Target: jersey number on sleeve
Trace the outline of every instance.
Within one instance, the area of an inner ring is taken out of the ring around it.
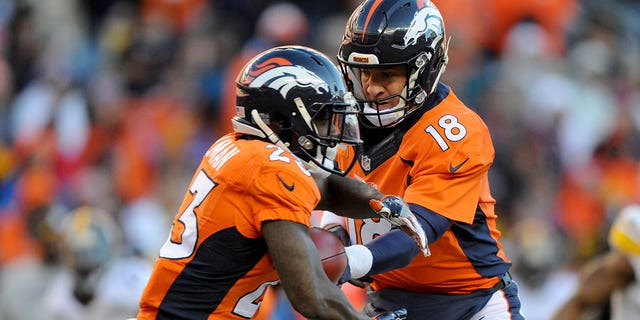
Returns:
[[[347,219],[349,234],[350,238],[353,243],[367,244],[379,236],[387,233],[391,231],[393,227],[389,221],[385,219],[363,219],[358,222],[353,219]]]
[[[268,145],[265,147],[269,149],[274,148],[275,150],[270,154],[269,159],[271,161],[282,161],[287,163],[291,163],[291,158],[287,155],[282,156],[285,152],[285,150],[278,146],[274,145]],[[304,166],[301,161],[297,158],[294,158],[295,162],[298,167],[305,175],[310,176],[311,174]]]
[[[169,238],[167,240],[160,250],[160,257],[171,259],[180,259],[189,257],[194,251],[198,237],[197,218],[194,210],[204,201],[206,197],[216,185],[206,174],[202,169],[196,177],[189,189],[190,193],[194,195],[190,203],[173,224]]]
[[[455,116],[451,115],[444,115],[438,120],[438,124],[444,131],[444,135],[448,141],[456,142],[459,141],[465,137],[467,132],[465,127],[461,124]],[[429,125],[425,130],[425,131],[432,136],[442,150],[445,151],[449,149],[449,145],[438,131],[433,125]]]

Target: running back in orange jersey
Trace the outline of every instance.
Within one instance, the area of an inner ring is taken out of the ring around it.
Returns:
[[[389,288],[401,288],[416,292],[463,294],[490,287],[496,282],[495,276],[504,274],[510,266],[499,241],[500,233],[496,227],[495,201],[490,194],[488,179],[488,171],[494,159],[494,150],[488,128],[477,114],[462,103],[447,86],[440,85],[434,94],[441,101],[435,101],[432,108],[426,108],[413,118],[404,121],[391,136],[360,154],[358,163],[349,175],[369,183],[385,194],[399,195],[409,204],[415,204],[431,210],[454,221],[452,226],[437,242],[428,244],[432,254],[428,257],[417,256],[408,266],[378,275],[372,276],[374,289]],[[379,219],[346,220],[352,243],[365,244],[382,234],[389,232],[392,227],[387,221]],[[475,239],[467,241],[465,234],[473,233]],[[350,149],[339,156],[348,155],[348,159],[354,150]],[[486,225],[480,222],[486,220]]]
[[[169,237],[161,249],[152,274],[141,299],[138,320],[151,319],[205,319],[209,318],[244,319],[253,317],[260,305],[266,289],[278,283],[279,279],[268,254],[265,242],[261,235],[261,223],[267,220],[287,220],[310,226],[310,213],[319,200],[320,194],[310,174],[299,160],[287,150],[259,140],[239,139],[240,135],[233,133],[225,136],[212,145],[205,155],[190,184],[176,217]]]

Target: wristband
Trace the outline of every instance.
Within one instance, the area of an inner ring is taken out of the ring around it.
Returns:
[[[362,245],[353,245],[351,246],[345,247],[345,252],[348,258],[348,262],[351,274],[351,278],[356,279],[366,276],[371,269],[373,261],[373,256],[370,250],[366,246]]]

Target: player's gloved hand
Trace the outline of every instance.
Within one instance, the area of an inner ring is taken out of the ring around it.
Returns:
[[[379,314],[372,318],[372,320],[405,320],[407,316],[407,312],[405,308],[394,311],[390,311]]]
[[[330,224],[324,227],[325,230],[329,231],[339,238],[342,243],[344,247],[350,246],[351,244],[350,238],[348,233],[346,229],[341,225],[337,224]]]
[[[348,282],[353,285],[362,288],[366,288],[373,280],[369,277],[365,277],[358,279],[352,279],[351,269],[349,265],[347,264],[345,271],[341,277],[338,281],[337,285],[340,287],[346,282]]]
[[[392,195],[385,195],[381,200],[371,199],[369,203],[372,209],[378,214],[389,221],[394,225],[400,227],[400,229],[412,237],[425,256],[429,256],[430,252],[428,246],[426,235],[420,223],[404,201],[400,197]]]
[[[367,276],[368,277],[365,277],[357,279],[350,279],[346,282],[348,282],[353,285],[360,288],[364,288],[368,287],[373,280],[372,278]]]
[[[348,281],[351,280],[351,270],[349,266],[349,264],[346,265],[345,271],[341,277],[338,281],[337,285],[340,287],[343,284]]]

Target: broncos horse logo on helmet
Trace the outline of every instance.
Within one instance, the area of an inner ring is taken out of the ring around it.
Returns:
[[[301,66],[294,66],[288,61],[280,59],[266,61],[263,65],[255,66],[260,68],[255,73],[255,78],[251,79],[249,86],[255,88],[266,86],[278,90],[285,100],[288,93],[291,89],[298,87],[309,87],[315,89],[318,94],[327,93],[330,91],[327,83],[317,75]],[[284,65],[280,63],[288,63],[288,65]]]
[[[426,6],[416,12],[409,28],[403,38],[404,42],[403,48],[417,43],[419,37],[421,37],[428,33],[429,31],[437,35],[439,34],[439,31],[444,29],[442,17],[436,8],[431,6]]]
[[[361,143],[357,118],[358,110],[357,104],[352,94],[347,91],[346,86],[339,70],[327,56],[313,49],[302,46],[281,46],[263,52],[247,63],[237,78],[236,115],[232,120],[234,131],[266,140],[290,151],[302,160],[333,173],[344,175],[355,162],[355,157],[350,167],[344,169],[334,168],[334,161],[337,147],[341,144],[357,145]]]

